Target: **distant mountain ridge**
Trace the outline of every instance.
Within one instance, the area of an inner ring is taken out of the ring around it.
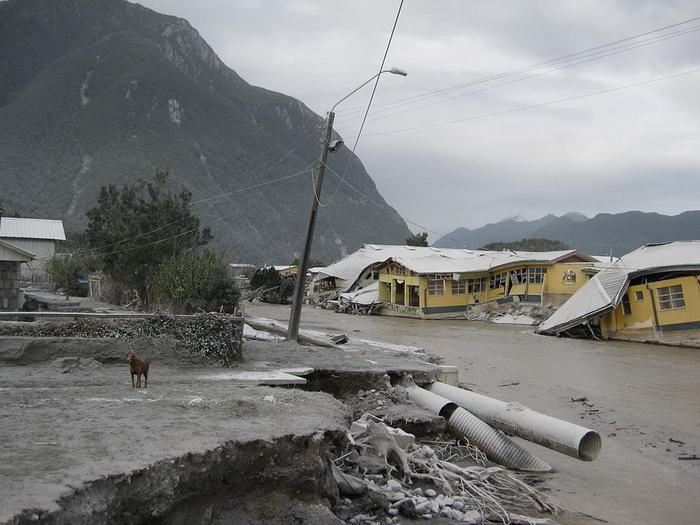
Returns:
[[[476,248],[492,242],[506,242],[535,237],[561,241],[573,248],[579,249],[590,254],[605,255],[612,249],[615,256],[621,256],[647,243],[700,239],[700,211],[694,209],[674,216],[634,211],[615,214],[601,213],[590,219],[579,213],[571,213],[558,217],[551,214],[536,220],[523,222],[509,219],[474,229],[459,228],[437,240],[432,246],[448,248]]]
[[[189,22],[121,0],[9,0],[0,3],[0,199],[6,210],[16,210],[26,216],[64,219],[69,229],[79,228],[102,185],[131,183],[151,176],[155,168],[169,168],[173,189],[185,184],[194,193],[195,212],[214,234],[214,248],[225,249],[229,257],[242,262],[288,263],[300,252],[313,190],[309,169],[318,157],[321,118],[296,99],[249,84],[224,64]],[[323,198],[335,196],[319,215],[313,249],[314,258],[330,262],[368,243],[402,243],[411,234],[402,218],[384,200],[360,162],[346,147],[330,157],[331,167],[344,167],[350,160],[345,179],[369,199],[343,185],[339,190],[337,177],[327,174]]]

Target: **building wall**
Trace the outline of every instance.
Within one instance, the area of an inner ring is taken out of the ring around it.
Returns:
[[[420,302],[421,315],[447,315],[464,312],[467,306],[473,304],[500,301],[515,301],[540,302],[544,292],[544,303],[560,306],[590,278],[580,270],[591,265],[586,262],[577,262],[550,265],[538,264],[521,265],[492,271],[461,275],[461,279],[466,280],[484,278],[486,282],[485,291],[473,293],[453,293],[452,288],[453,279],[446,277],[443,281],[443,293],[439,295],[429,295],[429,279],[423,275],[419,276],[395,263],[380,268],[379,300],[388,303],[409,306],[408,297],[397,295],[397,281],[404,281],[404,286],[418,286]],[[511,286],[511,272],[529,267],[536,268],[547,268],[543,283],[522,283]],[[504,286],[494,289],[490,288],[490,276],[506,273]]]
[[[21,263],[16,261],[0,261],[0,310],[5,311],[13,311],[17,310],[21,307],[20,280],[20,267]]]
[[[692,346],[700,346],[700,275],[663,280],[646,284],[640,284],[629,287],[627,293],[630,306],[630,314],[625,314],[622,302],[615,310],[601,317],[601,332],[605,338],[672,344],[686,344]],[[684,307],[670,310],[660,310],[658,288],[681,285],[683,292]]]
[[[21,269],[21,278],[25,280],[36,281],[42,282],[48,280],[44,269],[46,261],[51,257],[55,255],[55,240],[29,239],[20,239],[14,238],[12,239],[7,239],[7,241],[18,247],[35,255],[35,259],[26,263]]]

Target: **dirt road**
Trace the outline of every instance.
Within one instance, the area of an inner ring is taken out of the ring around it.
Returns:
[[[532,328],[463,321],[425,321],[374,316],[370,317],[346,315],[318,309],[305,308],[302,315],[302,328],[346,333],[350,336],[418,346],[444,357],[447,364],[459,366],[461,380],[474,390],[507,401],[515,401],[544,413],[593,428],[603,436],[603,451],[593,463],[584,463],[534,445],[527,446],[557,469],[551,480],[557,498],[563,504],[617,525],[697,523],[700,515],[700,461],[677,459],[700,453],[700,350],[632,343],[561,339],[534,335]],[[247,307],[248,314],[287,321],[290,307],[254,304]],[[600,523],[586,518],[570,518],[561,521],[572,525]],[[586,404],[570,400],[587,397]]]

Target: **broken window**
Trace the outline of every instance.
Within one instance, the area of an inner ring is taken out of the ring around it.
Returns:
[[[490,286],[491,289],[496,289],[505,287],[507,273],[500,273],[492,276],[491,275]]]
[[[631,306],[628,294],[625,294],[622,299],[623,315],[628,316],[632,314]]]
[[[483,278],[476,279],[472,279],[468,280],[468,293],[472,294],[486,291],[486,280]]]
[[[428,279],[428,296],[436,296],[443,295],[444,291],[444,285],[442,279]]]
[[[529,284],[539,284],[543,283],[547,270],[546,268],[528,268],[527,270],[528,280]]]
[[[527,269],[524,268],[511,271],[511,281],[513,285],[524,284],[527,278]]]
[[[467,292],[467,280],[452,280],[452,292],[451,292],[453,295],[464,294]]]
[[[675,285],[671,286],[658,288],[657,291],[659,303],[659,310],[666,310],[685,308],[682,285]]]

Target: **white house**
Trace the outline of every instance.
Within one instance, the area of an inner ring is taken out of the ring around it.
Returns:
[[[22,280],[41,281],[46,281],[44,266],[47,260],[55,254],[57,241],[62,241],[66,239],[62,221],[58,220],[28,218],[0,217],[0,240],[4,240],[21,249],[34,255],[34,259],[21,266],[21,276]]]

